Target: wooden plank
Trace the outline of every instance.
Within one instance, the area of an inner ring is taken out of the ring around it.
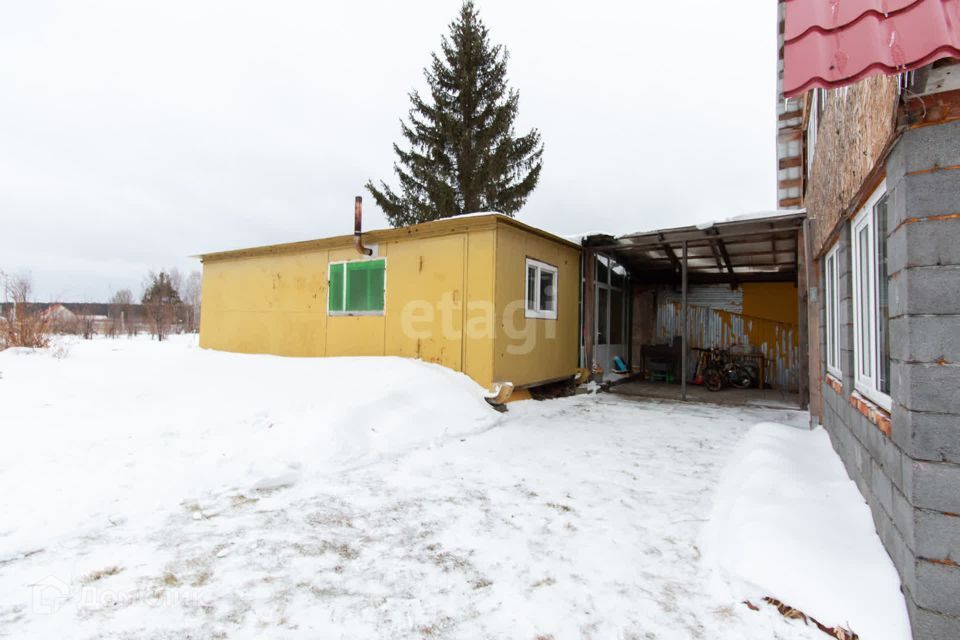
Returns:
[[[659,243],[659,248],[664,251],[668,259],[672,264],[675,270],[680,271],[680,263],[671,246],[664,242]]]
[[[960,90],[954,90],[930,95],[926,95],[921,98],[908,100],[900,108],[900,120],[912,128],[916,128],[940,124],[960,119]]]

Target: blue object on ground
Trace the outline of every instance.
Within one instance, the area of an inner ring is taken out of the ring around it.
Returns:
[[[627,366],[624,362],[619,356],[614,356],[614,371],[617,373],[629,373],[629,370]]]

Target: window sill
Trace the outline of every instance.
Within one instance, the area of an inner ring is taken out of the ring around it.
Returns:
[[[854,391],[849,398],[850,404],[855,408],[873,424],[878,427],[881,432],[888,437],[891,437],[892,428],[892,424],[890,412],[882,407],[876,404],[865,396],[859,391]]]
[[[363,316],[383,316],[385,315],[384,311],[362,311],[342,312],[338,312],[328,311],[328,317],[340,317]]]
[[[557,320],[557,312],[544,312],[540,313],[529,311],[525,311],[524,317],[527,319],[536,319]]]
[[[826,382],[837,394],[842,396],[843,392],[842,383],[840,377],[828,372],[826,376]]]
[[[864,399],[881,408],[888,413],[892,410],[892,399],[889,395],[867,388],[860,384],[855,384],[854,387],[856,392],[860,394]]]

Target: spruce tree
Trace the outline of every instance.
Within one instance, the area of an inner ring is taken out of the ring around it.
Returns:
[[[398,159],[394,166],[400,185],[398,193],[381,180],[379,188],[370,180],[366,186],[393,226],[402,226],[476,211],[497,211],[512,216],[520,209],[537,184],[541,172],[543,146],[537,129],[517,138],[513,128],[518,109],[518,93],[507,86],[506,71],[508,52],[502,45],[491,45],[488,30],[480,19],[472,1],[467,0],[450,26],[449,37],[442,37],[441,56],[433,53],[431,65],[423,71],[429,87],[429,99],[423,99],[416,90],[410,93],[411,106],[408,123],[401,121],[402,135],[410,147],[407,151],[393,144]]]

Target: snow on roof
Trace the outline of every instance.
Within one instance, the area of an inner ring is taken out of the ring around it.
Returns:
[[[725,218],[697,223],[694,225],[697,230],[706,230],[718,224],[734,222],[745,222],[754,220],[775,219],[793,216],[806,213],[806,209],[792,209],[790,210],[784,210],[764,211],[741,214]],[[674,228],[661,228],[657,229],[647,229],[624,234],[621,236],[632,235],[640,235],[647,234],[659,231],[665,231]]]

